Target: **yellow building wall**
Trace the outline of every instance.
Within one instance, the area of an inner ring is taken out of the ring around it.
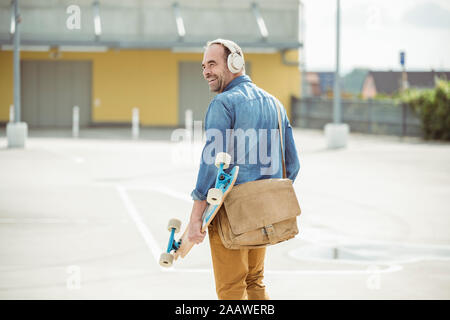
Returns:
[[[13,53],[10,51],[0,51],[0,120],[5,122],[9,121],[9,109],[13,102]]]
[[[256,85],[278,98],[286,109],[289,117],[291,113],[291,96],[299,97],[300,87],[300,73],[297,66],[288,66],[283,64],[281,53],[267,54],[246,54],[244,53],[246,61],[251,62],[251,79]],[[286,59],[291,62],[298,61],[297,50],[292,50],[286,55]]]
[[[106,52],[61,52],[56,59],[54,52],[21,52],[21,60],[87,60],[92,62],[92,122],[131,122],[132,108],[136,107],[140,108],[140,116],[141,124],[145,126],[178,126],[178,66],[180,61],[199,61],[199,76],[201,76],[201,67],[202,53],[178,53],[167,50],[110,50]],[[300,88],[300,79],[298,67],[283,65],[281,53],[265,54],[249,54],[245,55],[246,61],[250,61],[252,68],[251,78],[255,84],[279,98],[290,115],[290,95],[298,95]],[[0,51],[0,121],[9,121],[9,107],[13,102],[13,59],[11,51]],[[297,51],[292,51],[288,60],[297,61]]]

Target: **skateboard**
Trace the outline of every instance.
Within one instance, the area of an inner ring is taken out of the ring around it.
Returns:
[[[218,212],[226,197],[233,187],[238,176],[239,166],[235,166],[228,174],[223,171],[228,168],[231,161],[231,155],[222,152],[217,154],[215,161],[215,164],[218,169],[214,188],[209,189],[207,196],[207,200],[208,204],[202,215],[202,224],[201,231],[204,233]],[[174,234],[179,232],[181,227],[181,221],[177,219],[170,219],[167,228],[170,234],[167,250],[161,254],[159,263],[162,267],[171,267],[175,258],[176,261],[180,255],[183,259],[193,247],[194,243],[188,240],[189,223],[187,226],[183,234],[177,242]]]

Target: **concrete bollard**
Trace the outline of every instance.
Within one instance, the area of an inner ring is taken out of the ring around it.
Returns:
[[[72,129],[72,135],[74,138],[78,138],[79,136],[79,108],[78,106],[74,106],[73,109]]]
[[[348,124],[340,123],[327,123],[324,128],[326,141],[326,145],[328,149],[344,148],[347,146],[349,133],[350,129]]]
[[[139,110],[136,106],[132,111],[132,135],[133,139],[138,139],[139,137]]]
[[[7,124],[6,128],[7,142],[8,148],[25,148],[25,143],[28,136],[28,127],[27,123],[23,122],[15,122],[15,118],[14,105],[10,105],[9,116],[9,121]]]
[[[25,148],[25,144],[28,134],[28,128],[27,123],[23,122],[8,122],[6,128],[7,134],[8,148]]]

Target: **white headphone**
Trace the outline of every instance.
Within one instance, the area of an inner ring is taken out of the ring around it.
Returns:
[[[228,40],[221,39],[217,39],[208,43],[210,44],[208,45],[215,44],[221,44],[223,45],[230,50],[230,54],[228,56],[227,61],[228,69],[233,73],[237,73],[241,71],[245,64],[242,52],[232,41]]]

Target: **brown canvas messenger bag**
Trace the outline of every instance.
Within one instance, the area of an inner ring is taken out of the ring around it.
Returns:
[[[286,178],[286,174],[281,122],[280,109],[277,101],[278,125],[280,137],[283,175],[283,179],[265,179],[253,181],[234,186],[226,198],[224,204],[216,218],[218,232],[224,246],[229,249],[247,249],[260,248],[278,243],[295,237],[298,233],[297,218],[301,211],[291,180]]]

